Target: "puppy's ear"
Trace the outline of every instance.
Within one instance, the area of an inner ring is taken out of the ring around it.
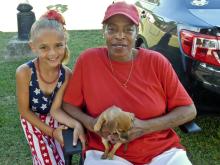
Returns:
[[[134,121],[135,116],[134,113],[127,112],[127,114],[132,122],[133,121]]]

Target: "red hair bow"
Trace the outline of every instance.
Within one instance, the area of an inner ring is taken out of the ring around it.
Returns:
[[[50,20],[55,20],[62,24],[63,25],[65,25],[65,21],[63,16],[61,14],[54,10],[49,10],[49,11],[45,13],[42,17],[46,18]]]

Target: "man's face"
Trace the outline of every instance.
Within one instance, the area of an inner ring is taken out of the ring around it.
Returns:
[[[123,15],[117,15],[113,16],[106,21],[104,27],[104,34],[109,53],[111,59],[119,61],[126,61],[130,60],[130,58],[132,51],[133,46],[134,48],[135,41],[137,34],[137,28],[136,26],[130,19]]]

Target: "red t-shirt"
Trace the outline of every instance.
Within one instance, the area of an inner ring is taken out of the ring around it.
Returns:
[[[115,105],[126,111],[134,113],[137,118],[145,120],[163,115],[177,106],[193,104],[191,99],[179,81],[174,70],[168,60],[160,54],[151,50],[139,49],[138,55],[134,60],[131,76],[127,84],[127,89],[121,85],[127,80],[131,67],[131,61],[125,62],[112,61],[113,74],[107,54],[108,54],[107,48],[93,48],[85,51],[79,56],[73,70],[73,74],[68,84],[64,97],[64,102],[80,107],[86,105],[88,114],[94,117],[96,117],[109,107]],[[179,138],[172,129],[166,129],[168,130],[159,131],[145,135],[131,142],[129,142],[127,151],[123,153],[124,145],[123,145],[116,151],[116,155],[120,156],[135,164],[141,164],[148,163],[152,158],[173,147],[182,148]],[[93,133],[89,132],[88,135],[88,143],[89,149],[95,149],[104,151],[104,147],[99,137]]]

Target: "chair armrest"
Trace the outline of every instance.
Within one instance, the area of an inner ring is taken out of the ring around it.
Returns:
[[[194,121],[190,121],[190,122],[184,124],[178,127],[185,133],[193,133],[200,132],[202,130]]]
[[[82,145],[80,141],[78,141],[76,146],[73,146],[73,133],[74,129],[70,128],[69,128],[65,130],[64,129],[62,133],[63,135],[64,141],[64,145],[63,152],[64,150],[64,155],[71,155],[79,153],[83,152],[82,151]]]

